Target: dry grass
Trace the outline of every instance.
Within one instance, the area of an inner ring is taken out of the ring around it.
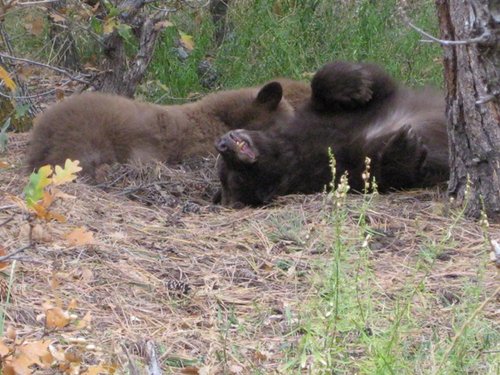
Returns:
[[[83,361],[86,366],[104,358],[128,369],[127,353],[142,367],[147,361],[143,350],[145,340],[153,340],[159,349],[160,362],[166,373],[257,373],[274,373],[288,360],[284,348],[294,348],[301,336],[298,326],[302,312],[308,301],[317,298],[317,281],[332,256],[329,244],[334,240],[330,221],[326,219],[331,208],[323,195],[295,196],[280,199],[270,207],[259,209],[229,210],[211,205],[209,198],[215,184],[211,168],[214,160],[205,160],[175,169],[157,165],[142,168],[116,167],[104,188],[81,183],[64,186],[64,192],[75,197],[56,203],[55,208],[69,219],[66,223],[41,223],[34,235],[37,247],[25,251],[16,271],[12,292],[13,300],[6,310],[6,326],[11,325],[27,340],[47,336],[62,343],[69,335],[82,336],[102,349],[102,354],[85,353]],[[429,299],[416,295],[413,309],[421,321],[420,328],[406,334],[418,341],[436,333],[447,339],[453,335],[450,306],[466,299],[464,288],[478,280],[480,268],[482,295],[487,298],[495,288],[497,271],[493,263],[489,264],[484,232],[478,224],[460,218],[430,270],[419,267],[430,239],[438,243],[446,236],[453,220],[438,191],[418,191],[380,196],[367,211],[366,226],[372,231],[369,259],[375,279],[371,294],[383,306],[391,304],[391,297],[418,280],[423,280]],[[10,206],[9,194],[20,195],[28,179],[20,167],[26,144],[26,135],[11,135],[7,158],[16,168],[0,170],[0,222],[13,219],[0,227],[0,243],[11,252],[27,243],[28,223],[18,208]],[[93,328],[80,332],[59,331],[47,332],[37,318],[45,301],[67,305],[72,298],[78,301],[77,315],[82,316],[91,311]],[[95,244],[81,247],[69,247],[63,236],[75,226],[84,226],[94,232]],[[350,196],[348,200],[349,215],[345,227],[345,237],[359,238],[358,213],[363,197]],[[485,319],[498,322],[499,313],[491,303],[483,312]],[[488,230],[491,236],[500,237],[500,226],[491,225]],[[352,252],[349,261],[356,262],[357,254]]]

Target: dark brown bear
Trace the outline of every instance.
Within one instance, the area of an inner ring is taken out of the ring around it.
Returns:
[[[30,172],[46,164],[64,164],[66,158],[79,160],[85,174],[95,177],[96,171],[103,165],[134,160],[147,161],[153,159],[172,163],[176,163],[193,156],[205,156],[213,152],[213,141],[227,130],[238,128],[259,129],[267,127],[277,122],[285,122],[293,116],[294,109],[288,100],[296,106],[310,96],[310,87],[307,83],[285,79],[279,79],[260,88],[250,88],[213,93],[196,102],[181,105],[161,106],[137,101],[114,95],[99,93],[86,93],[70,97],[50,107],[36,118],[28,151],[28,167]]]
[[[337,62],[328,64],[316,73],[312,81],[312,95],[310,101],[297,111],[292,119],[270,129],[261,131],[235,130],[228,132],[216,142],[216,147],[222,157],[218,164],[218,171],[223,190],[213,199],[229,206],[258,205],[268,202],[275,196],[293,193],[310,193],[322,191],[333,179],[329,161],[329,148],[334,152],[336,163],[336,184],[341,175],[347,171],[349,184],[354,191],[362,191],[364,184],[362,174],[365,169],[365,158],[370,156],[372,175],[376,180],[380,191],[429,186],[448,179],[448,152],[444,100],[440,95],[430,90],[413,91],[400,86],[378,66],[371,64]]]

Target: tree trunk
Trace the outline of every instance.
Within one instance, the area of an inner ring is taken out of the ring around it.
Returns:
[[[460,45],[444,45],[444,73],[447,96],[447,114],[449,122],[448,132],[450,143],[450,170],[449,193],[459,205],[465,205],[465,212],[467,216],[479,218],[483,210],[491,221],[500,221],[500,37],[500,0],[436,0],[442,40],[465,41]]]
[[[146,15],[142,14],[142,9],[148,2],[144,0],[122,0],[118,6],[119,14],[119,22],[123,24],[130,25],[138,39],[138,49],[136,54],[130,60],[126,55],[124,39],[119,34],[116,29],[104,38],[104,50],[105,60],[102,67],[104,71],[101,82],[96,85],[96,89],[100,91],[115,93],[129,97],[133,97],[137,87],[144,76],[153,56],[156,42],[164,26],[160,23],[167,17],[168,10],[162,10],[154,15]]]

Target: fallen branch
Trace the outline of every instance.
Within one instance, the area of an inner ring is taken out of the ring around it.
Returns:
[[[11,253],[4,256],[0,256],[0,262],[4,262],[12,258],[16,255],[32,247],[32,245],[31,243]]]
[[[63,69],[46,64],[28,59],[16,57],[4,53],[0,53],[0,57],[12,60],[24,62],[34,65],[44,67],[52,70],[62,74],[74,81],[75,81],[89,85],[91,83],[88,81],[74,76],[69,72]]]
[[[162,374],[158,361],[155,349],[155,346],[153,341],[149,340],[146,344],[146,348],[148,359],[148,366],[147,370],[149,375],[162,375]]]
[[[8,223],[14,219],[14,217],[10,217],[8,218],[2,222],[0,223],[0,227],[7,224]]]

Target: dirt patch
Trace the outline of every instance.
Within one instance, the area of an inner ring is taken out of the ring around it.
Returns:
[[[161,165],[112,167],[106,182],[98,186],[78,182],[63,186],[64,193],[73,196],[55,204],[55,209],[67,218],[67,223],[40,223],[41,233],[36,239],[36,247],[19,255],[12,292],[13,300],[7,308],[6,323],[28,340],[46,337],[70,347],[68,336],[78,336],[100,348],[99,355],[87,352],[82,358],[82,368],[103,361],[128,368],[130,358],[142,364],[147,363],[144,343],[151,339],[158,347],[159,361],[164,369],[172,372],[204,369],[208,373],[248,373],[255,371],[270,373],[284,364],[284,348],[295,345],[302,333],[297,330],[297,320],[304,302],[315,296],[314,275],[322,264],[331,260],[330,244],[335,240],[327,217],[331,207],[323,194],[285,197],[262,209],[229,210],[211,205],[210,199],[217,185],[213,171],[214,158],[209,158],[173,168]],[[458,226],[438,189],[377,196],[366,215],[372,263],[376,276],[381,299],[386,299],[425,272],[415,268],[419,260],[425,258],[430,238],[438,242],[448,236],[452,239],[438,257],[430,273],[425,278],[425,287],[436,296],[429,303],[435,307],[435,313],[418,334],[431,333],[436,326],[445,334],[451,334],[446,307],[461,301],[464,285],[478,278],[477,270],[488,258],[483,229],[477,224],[460,218]],[[19,196],[28,179],[21,166],[26,145],[26,134],[11,135],[8,154],[2,159],[14,167],[0,170],[0,241],[9,253],[27,244],[28,222],[18,207],[12,204],[11,195]],[[80,317],[91,311],[92,327],[74,332],[68,328],[47,332],[39,318],[46,300],[66,307],[73,298],[78,302],[74,312]],[[349,215],[345,227],[345,236],[359,236],[359,207],[363,204],[362,197],[352,195],[348,200]],[[77,247],[68,245],[64,239],[66,233],[81,225],[94,233],[95,244]],[[494,291],[496,268],[490,263],[482,277],[485,297]],[[498,319],[498,312],[488,305],[484,313],[490,320]],[[499,236],[500,226],[490,225],[489,234]]]

